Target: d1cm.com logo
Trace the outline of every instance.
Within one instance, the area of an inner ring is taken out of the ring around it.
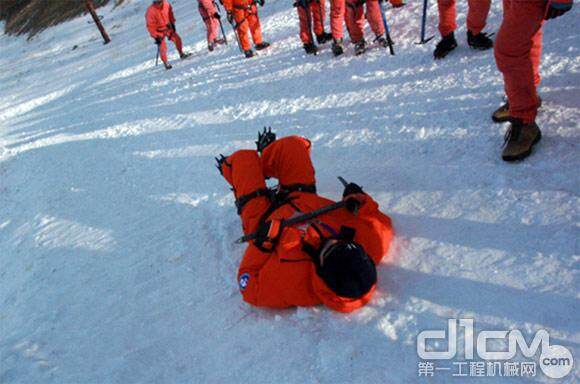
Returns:
[[[417,339],[417,353],[422,360],[450,360],[455,358],[457,354],[457,331],[458,325],[464,328],[464,348],[466,360],[472,360],[476,351],[478,357],[484,360],[510,360],[515,357],[519,348],[523,356],[527,358],[534,358],[539,348],[541,348],[539,363],[540,368],[547,377],[557,379],[567,376],[573,368],[573,356],[568,348],[558,345],[550,345],[550,337],[547,331],[542,329],[537,332],[529,345],[524,338],[520,330],[490,331],[480,331],[475,340],[474,335],[474,319],[448,319],[448,336],[444,330],[426,330],[419,333]],[[427,340],[444,340],[447,339],[447,351],[427,351]],[[508,346],[507,351],[488,351],[488,340],[505,340],[507,336]],[[474,348],[474,339],[476,343]]]

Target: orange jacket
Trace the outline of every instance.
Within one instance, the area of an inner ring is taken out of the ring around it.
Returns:
[[[256,3],[255,0],[223,0],[223,5],[227,12],[232,12],[237,9],[237,10],[241,10],[244,9],[248,10],[252,9],[255,12]]]
[[[315,247],[319,245],[321,240],[317,232],[310,226],[312,222],[284,228],[274,252],[264,252],[251,243],[246,250],[238,272],[239,287],[245,301],[253,305],[276,308],[317,305],[322,303],[331,309],[342,312],[350,312],[363,306],[369,301],[374,291],[374,287],[364,297],[353,299],[340,297],[330,290],[318,275],[312,259],[303,249],[303,241]],[[306,139],[294,136],[281,139],[269,145],[259,158],[257,151],[245,150],[238,151],[227,158],[228,167],[224,167],[223,176],[233,186],[236,199],[266,187],[265,177],[276,177],[282,186],[315,183],[314,170],[309,156],[310,144]],[[356,216],[345,209],[341,209],[319,216],[313,220],[319,229],[323,228],[325,237],[331,234],[330,229],[337,234],[343,225],[356,230],[354,240],[361,245],[377,265],[388,251],[394,234],[390,218],[379,211],[378,204],[368,195],[363,196],[364,203]],[[333,202],[314,193],[296,192],[289,194],[292,204],[283,205],[271,213],[266,219],[286,219],[298,214],[310,212]],[[263,216],[270,206],[269,200],[263,195],[248,201],[240,210],[244,234],[255,232]]]
[[[364,306],[371,298],[374,288],[364,297],[357,299],[341,298],[331,291],[316,273],[314,264],[308,254],[302,250],[303,241],[315,246],[320,245],[320,239],[317,233],[306,223],[301,225],[285,228],[273,253],[265,253],[252,244],[248,246],[239,269],[238,276],[241,292],[245,301],[253,305],[280,308],[295,306],[311,306],[321,304],[339,312],[350,312]],[[378,210],[378,205],[366,194],[364,203],[356,217],[343,208],[315,218],[314,223],[324,223],[319,227],[326,228],[330,227],[338,234],[342,225],[356,229],[354,240],[362,246],[377,265],[387,252],[393,236],[393,231],[390,219]],[[287,219],[295,215],[312,211],[332,203],[332,201],[311,193],[293,192],[290,196],[292,203],[299,211],[290,205],[284,205],[269,216],[269,219]]]
[[[148,30],[152,38],[162,38],[166,36],[168,31],[171,30],[170,25],[175,23],[175,19],[172,8],[168,1],[164,0],[161,6],[152,3],[147,10],[145,17]]]

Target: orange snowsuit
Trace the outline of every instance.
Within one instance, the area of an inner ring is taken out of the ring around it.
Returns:
[[[382,11],[378,0],[346,0],[346,22],[351,39],[353,43],[357,43],[363,39],[364,35],[365,16],[372,30],[377,37],[384,34],[385,30],[381,13]],[[366,6],[366,16],[365,13],[364,6]]]
[[[150,34],[153,39],[162,39],[160,46],[160,55],[163,62],[167,64],[167,46],[165,41],[165,37],[174,42],[179,53],[182,54],[182,41],[180,37],[174,29],[175,19],[172,8],[168,1],[164,0],[161,5],[153,4],[150,5],[145,15],[147,28]]]
[[[541,61],[542,43],[542,26],[547,7],[551,3],[545,0],[503,0],[504,17],[496,41],[494,51],[497,66],[504,76],[504,85],[509,104],[509,113],[511,117],[522,120],[526,124],[534,121],[540,104],[537,89],[540,82],[539,66]],[[551,4],[571,4],[573,0],[552,0]]]
[[[324,24],[326,15],[325,4],[325,0],[306,0],[305,2],[297,1],[295,4],[299,16],[300,36],[301,41],[305,44],[314,43],[311,38],[311,31],[316,35],[322,35],[324,32]]]
[[[343,37],[343,22],[345,22],[346,14],[346,0],[330,0],[330,22],[332,35],[335,40],[342,39]],[[403,4],[403,0],[390,0],[391,5],[398,6]],[[381,27],[379,28],[384,28],[381,21]]]
[[[248,35],[249,30],[251,33],[253,42],[256,45],[262,44],[262,35],[260,22],[256,2],[253,0],[223,0],[224,7],[228,13],[232,13],[233,15],[236,26],[236,30],[243,50],[248,51],[252,48]]]
[[[485,27],[487,18],[492,0],[468,0],[467,29],[474,35],[479,34]],[[439,31],[441,36],[445,36],[457,29],[456,18],[456,0],[438,0],[439,20]]]
[[[354,241],[362,245],[375,264],[379,263],[389,249],[393,236],[393,231],[390,218],[379,211],[378,204],[369,196],[364,194],[364,202],[356,216],[343,208],[319,216],[308,222],[284,228],[274,251],[269,254],[251,243],[246,250],[238,272],[239,287],[244,300],[252,305],[276,308],[284,308],[294,306],[312,306],[322,304],[336,311],[350,312],[364,306],[370,299],[375,289],[374,285],[368,293],[357,299],[341,297],[334,293],[317,274],[311,256],[303,250],[304,242],[317,248],[322,241],[321,234],[330,236],[345,226],[352,228],[356,231]],[[262,220],[287,219],[298,214],[310,212],[333,202],[317,195],[312,189],[315,183],[314,169],[310,159],[310,141],[296,136],[292,136],[275,141],[264,149],[261,158],[255,150],[240,150],[227,158],[228,167],[223,167],[223,175],[233,188],[238,203],[245,200],[245,204],[237,204],[245,234],[255,232]],[[293,191],[288,194],[289,202],[272,210],[269,198],[257,192],[266,188],[265,177],[277,178],[282,190]],[[250,200],[243,197],[254,194]]]

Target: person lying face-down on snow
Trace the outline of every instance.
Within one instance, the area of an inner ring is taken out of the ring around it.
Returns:
[[[217,158],[219,171],[232,188],[246,238],[252,238],[244,254],[238,273],[239,288],[244,300],[250,304],[261,307],[282,308],[297,306],[313,306],[321,304],[339,312],[351,312],[367,304],[373,295],[377,282],[377,265],[389,250],[394,234],[390,218],[380,211],[377,203],[355,183],[345,183],[342,202],[337,203],[316,194],[315,172],[310,156],[311,142],[305,138],[292,136],[277,140],[273,132],[264,130],[259,136],[256,150],[240,150],[227,157]],[[276,178],[280,185],[273,190],[266,187],[266,178]],[[307,221],[300,216],[310,213],[312,217]],[[321,210],[326,213],[317,214]]]

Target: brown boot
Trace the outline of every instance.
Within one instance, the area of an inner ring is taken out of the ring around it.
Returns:
[[[503,105],[496,110],[492,115],[492,120],[497,123],[501,123],[511,121],[511,118],[509,114],[509,101]],[[538,99],[538,108],[540,108],[542,104],[542,100],[539,96]]]
[[[504,148],[502,154],[502,159],[509,162],[523,159],[530,155],[534,145],[540,141],[541,137],[541,131],[535,122],[528,124],[524,124],[519,120],[514,120],[505,135]]]
[[[507,102],[492,113],[492,120],[496,123],[501,123],[505,122],[510,121],[511,118],[509,114],[509,102]]]

